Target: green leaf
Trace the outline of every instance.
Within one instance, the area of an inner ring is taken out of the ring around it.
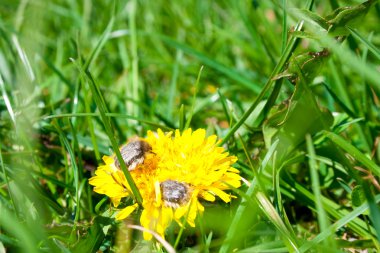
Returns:
[[[354,6],[342,7],[335,10],[330,14],[325,17],[329,26],[328,33],[333,36],[339,36],[346,35],[350,32],[347,30],[347,26],[351,26],[362,21],[363,17],[367,14],[372,5],[378,1],[376,0],[369,0],[361,4]]]
[[[229,131],[223,139],[221,144],[225,144],[234,134],[247,119],[260,103],[261,101],[272,86],[274,82],[274,77],[279,74],[284,67],[287,61],[291,55],[295,48],[299,39],[293,36],[290,40],[282,55],[263,88],[262,89],[250,106],[236,123]],[[295,28],[295,31],[300,31],[303,26],[303,21],[299,22]],[[281,87],[276,87],[275,91]],[[308,7],[311,8],[312,4]],[[271,100],[275,100],[274,98]],[[269,109],[271,108],[266,108]]]
[[[296,87],[296,89],[289,102],[281,104],[278,108],[274,108],[272,114],[263,126],[263,132],[267,147],[270,146],[273,141],[279,140],[279,144],[277,150],[277,161],[280,165],[289,153],[303,143],[306,134],[314,134],[321,130],[329,128],[333,121],[331,113],[325,110],[320,109],[316,102],[313,94],[307,86],[300,82]]]
[[[320,16],[314,12],[306,9],[296,9],[292,12],[296,12],[304,16],[306,20],[310,22],[310,21],[315,23],[321,27],[326,30],[328,29],[328,24],[326,19]]]

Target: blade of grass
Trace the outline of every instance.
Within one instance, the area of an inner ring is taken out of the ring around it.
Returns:
[[[272,242],[262,243],[256,246],[252,247],[248,247],[242,250],[238,251],[238,253],[287,253],[288,251],[288,249],[287,248],[282,245],[284,245],[282,241],[274,241]]]
[[[226,98],[225,98],[220,89],[218,89],[217,92],[218,92],[221,104],[222,104],[223,110],[225,114],[226,119],[230,126],[231,124],[232,126],[232,118],[234,118],[230,115],[230,111],[228,109]]]
[[[183,55],[183,51],[179,49],[177,49],[176,54],[175,63],[174,61],[172,72],[172,79],[171,77],[169,92],[167,106],[167,111],[169,116],[171,117],[175,116],[173,114],[174,103],[176,98],[176,93],[177,83],[179,75],[180,62],[182,61]]]
[[[221,144],[225,144],[229,139],[240,127],[246,120],[254,110],[263,98],[274,82],[273,77],[279,74],[284,67],[287,61],[290,57],[296,46],[299,40],[296,36],[292,36],[279,61],[272,72],[266,83],[259,94],[257,96],[254,101],[248,109],[242,116],[239,120],[230,130],[225,136],[222,140]],[[302,20],[295,27],[294,31],[301,31],[303,26],[304,21]],[[278,94],[281,87],[281,85],[277,85],[272,93]],[[310,9],[313,5],[314,0],[312,0],[307,3],[307,9]],[[271,105],[266,107],[266,112],[269,112]],[[272,98],[270,101],[274,103],[276,99]]]
[[[288,60],[291,55],[298,40],[298,38],[294,37],[292,37],[290,41],[290,42],[285,50],[276,66],[269,77],[267,82],[264,86],[261,91],[257,96],[254,101],[251,105],[244,113],[238,121],[229,131],[224,137],[222,140],[221,145],[225,144],[240,127],[246,120],[254,110],[264,97],[267,92],[271,87],[273,83],[274,82],[273,77],[280,73],[281,69],[285,66],[286,61]],[[296,26],[295,30],[297,31],[301,30],[301,29],[303,25],[303,21],[302,21]]]
[[[46,57],[41,56],[41,57],[45,63],[58,77],[68,88],[68,92],[72,95],[72,87],[75,85],[69,80],[68,80],[62,72],[61,70],[60,70]]]
[[[46,192],[45,189],[43,189],[36,179],[32,178],[31,180],[30,178],[31,183],[34,187],[35,191],[35,194],[39,196],[37,197],[40,199],[49,206],[59,215],[64,215],[66,210],[58,203],[54,197]]]
[[[257,189],[257,181],[255,178],[250,185],[248,189],[245,194],[247,197],[242,199],[241,203],[238,207],[236,211],[235,215],[228,230],[226,234],[226,237],[219,251],[219,253],[226,253],[230,252],[237,234],[239,233],[240,227],[239,223],[243,220],[248,219],[245,216],[247,212],[248,208],[254,208],[255,204],[252,200],[254,196],[254,193]]]
[[[179,111],[179,130],[182,132],[184,130],[186,118],[184,110],[184,105],[182,104]]]
[[[350,98],[346,84],[344,81],[344,77],[343,76],[340,72],[341,72],[340,65],[335,62],[334,59],[330,59],[328,63],[328,66],[331,71],[331,82],[328,83],[332,86],[331,88],[336,91],[339,96],[340,100],[344,103],[345,107],[349,108],[350,111],[354,110],[354,107]]]
[[[193,116],[195,104],[196,102],[196,98],[201,75],[202,74],[203,66],[200,67],[202,68],[200,68],[196,82],[194,86],[195,87],[193,96],[192,100],[192,104],[191,109],[187,118],[185,125],[185,129],[188,129],[190,126],[191,121]]]
[[[380,50],[376,47],[369,41],[365,38],[359,33],[355,29],[348,27],[347,27],[353,36],[364,44],[374,55],[376,57],[379,59],[380,59]]]
[[[329,48],[336,56],[344,66],[347,66],[359,75],[363,74],[368,81],[371,87],[378,93],[380,93],[380,83],[378,82],[379,74],[376,68],[373,64],[368,63],[364,65],[360,58],[351,51],[344,47],[344,44],[340,43],[326,33],[320,33],[316,27],[309,26],[313,33],[319,34],[317,41],[311,41],[312,45],[315,44],[320,47]],[[305,18],[300,12],[297,18]]]
[[[95,48],[92,52],[90,56],[85,62],[83,66],[84,71],[88,71],[92,63],[95,61],[99,54],[101,50],[104,46],[110,35],[114,24],[114,10],[113,13],[111,16],[106,28],[100,38]]]
[[[96,139],[95,131],[93,122],[90,116],[90,115],[87,117],[86,118],[88,123],[88,127],[95,156],[97,161],[101,161],[101,157],[100,153]],[[86,92],[84,96],[84,105],[86,113],[91,114],[91,112],[90,103],[91,99],[86,90]],[[81,78],[82,83],[85,83],[82,77]]]
[[[240,228],[240,223],[246,219],[245,215],[246,215],[249,207],[253,208],[255,207],[255,203],[253,200],[255,192],[259,187],[258,180],[258,173],[254,173],[257,175],[253,180],[249,186],[249,187],[245,193],[241,202],[237,209],[233,219],[226,234],[226,237],[223,242],[219,251],[219,253],[226,253],[231,251],[234,241],[234,239],[239,232]],[[261,164],[259,169],[257,170],[259,172],[265,169],[269,160],[271,159],[278,143],[279,142],[274,142],[268,151],[263,160]],[[250,163],[251,171],[257,171],[252,166],[252,163]],[[247,156],[248,159],[251,160],[251,156]]]
[[[295,236],[294,237],[294,232],[288,229],[277,212],[272,204],[269,200],[263,193],[259,192],[256,194],[256,198],[260,204],[261,207],[263,212],[267,217],[274,225],[278,230],[282,236],[286,239],[284,243],[286,244],[289,251],[290,252],[298,252],[298,243]]]
[[[10,100],[7,94],[4,82],[2,78],[2,76],[0,73],[0,87],[3,99],[9,114],[11,118],[13,124],[16,129],[16,118],[13,110],[12,107]]]
[[[353,118],[357,118],[358,116],[347,106],[346,105],[340,98],[329,86],[329,85],[324,82],[323,81],[323,85],[331,96],[332,96],[334,100],[343,110],[345,112],[351,117]],[[340,92],[339,94],[341,94]]]
[[[20,44],[18,39],[16,35],[13,34],[11,37],[13,44],[17,51],[19,57],[23,65],[25,71],[29,79],[29,81],[32,81],[32,83],[35,79],[35,75],[31,66],[28,58],[26,54]]]
[[[367,168],[373,173],[378,176],[380,176],[380,168],[377,164],[362,153],[356,148],[341,137],[337,135],[334,133],[323,130],[323,134],[327,136],[330,140],[344,150]]]
[[[138,5],[136,0],[132,0],[129,5],[129,13],[128,17],[130,34],[130,45],[131,63],[132,61],[131,68],[131,75],[132,80],[131,84],[131,88],[129,96],[132,96],[136,101],[139,97],[139,74],[138,63],[137,42],[136,19],[136,13]],[[129,113],[133,115],[139,115],[139,108],[136,104],[132,103],[127,103],[126,105]]]
[[[126,118],[135,120],[141,123],[143,123],[149,125],[153,127],[160,128],[164,130],[169,130],[167,131],[173,130],[173,129],[163,125],[158,124],[154,122],[145,120],[138,117],[136,117],[128,115],[116,113],[106,113],[106,116],[109,117]],[[65,113],[61,114],[51,115],[45,116],[41,116],[40,119],[43,120],[58,118],[75,117],[87,117],[91,116],[96,117],[101,117],[101,113],[74,113],[76,114],[70,113]]]
[[[14,215],[4,206],[0,202],[0,223],[2,227],[2,230],[4,230],[11,234],[18,239],[19,244],[16,245],[24,250],[24,252],[36,253],[40,252],[37,247],[40,244],[35,239],[33,235],[34,231],[30,231],[24,223],[20,223]]]
[[[286,47],[287,41],[287,36],[288,32],[287,25],[287,0],[282,0],[283,15],[282,24],[282,45],[281,50],[282,48],[282,53],[284,52]]]
[[[113,133],[111,123],[109,120],[109,117],[107,117],[108,110],[106,104],[102,95],[99,91],[99,86],[89,71],[85,72],[83,68],[73,59],[72,60],[76,66],[80,73],[83,77],[87,78],[90,89],[96,104],[99,110],[104,127],[108,137],[110,141],[114,152],[116,156],[120,163],[121,168],[131,189],[133,195],[137,203],[140,205],[142,204],[142,197],[131,176],[126,165],[123,161],[118,145]]]
[[[2,145],[0,141],[0,166],[2,169],[3,173],[3,177],[5,182],[7,186],[6,188],[7,188],[8,193],[10,200],[12,206],[15,214],[18,216],[18,212],[16,207],[14,198],[13,197],[12,191],[10,190],[10,186],[8,178],[5,167],[3,162],[2,149]]]
[[[81,209],[79,195],[79,188],[80,184],[79,173],[79,169],[77,165],[76,158],[76,157],[72,148],[61,127],[58,122],[53,122],[52,124],[55,128],[69,155],[72,169],[73,169],[74,182],[75,194],[75,203],[73,206],[73,213],[75,213],[74,218],[74,225],[73,227],[71,236],[75,236],[76,227],[79,220],[80,211]]]
[[[275,76],[282,70],[285,65],[286,61],[290,58],[291,54],[296,50],[296,48],[300,41],[300,38],[295,34],[302,31],[303,21],[300,21],[296,26],[293,32],[288,44],[282,49],[282,55],[279,61],[278,66],[282,60],[284,63],[279,69],[276,73],[272,73],[269,80],[273,81],[275,82],[274,87],[262,111],[258,117],[257,116],[257,121],[256,125],[261,125],[275,103],[279,95],[284,81],[283,79],[279,80],[271,80]],[[306,4],[306,9],[310,11],[313,6],[315,0],[309,0]]]
[[[272,180],[274,196],[273,199],[273,204],[279,214],[283,220],[284,223],[290,231],[292,231],[294,237],[295,237],[295,233],[293,231],[292,226],[289,220],[285,209],[283,205],[283,203],[281,189],[280,181],[281,177],[281,172],[284,167],[285,163],[283,163],[278,167],[280,168],[276,168],[278,163],[276,159],[277,159],[277,151],[275,151],[272,160],[273,179]],[[278,138],[275,142],[279,142]]]
[[[322,232],[326,231],[329,225],[329,222],[323,206],[321,198],[320,185],[319,181],[320,181],[318,172],[319,170],[316,161],[316,156],[311,136],[308,133],[306,136],[306,143],[309,160],[309,165],[312,184],[312,190],[314,194],[315,204],[318,221],[320,231]],[[334,240],[331,238],[326,238],[327,240],[323,242],[324,246],[330,245],[328,246],[335,248]]]
[[[18,247],[16,246],[20,245],[20,242],[16,239],[12,237],[8,236],[4,234],[0,234],[0,242],[5,243],[3,244],[9,245],[13,247]],[[4,251],[2,252],[6,252],[4,246]],[[1,251],[1,247],[0,245],[0,249]]]
[[[360,206],[356,208],[351,212],[342,217],[337,221],[333,224],[328,227],[324,231],[320,233],[315,237],[311,240],[305,243],[299,248],[299,252],[301,253],[306,252],[314,247],[321,242],[323,242],[327,238],[335,234],[336,231],[350,223],[353,220],[368,210],[369,206],[368,207],[368,203],[365,203]],[[378,203],[380,202],[380,195],[375,196],[375,202]]]
[[[274,37],[276,36],[272,33],[263,32],[266,30],[271,28],[270,24],[265,16],[261,11],[254,10],[257,8],[247,10],[246,5],[241,1],[232,1],[233,8],[236,8],[240,16],[239,16],[249,33],[252,38],[253,43],[258,45],[252,45],[257,53],[261,55],[265,55],[269,57],[273,65],[276,63],[274,55],[277,53],[276,47],[273,47],[275,41]],[[247,14],[253,12],[255,18],[251,19]],[[264,29],[258,29],[258,27],[263,27]]]
[[[298,183],[287,174],[286,175],[281,182],[283,194],[287,196],[302,202],[306,205],[312,210],[315,210],[315,202],[314,195],[302,185]],[[329,215],[335,219],[340,219],[344,216],[348,214],[348,211],[344,209],[341,209],[341,206],[328,198],[322,196],[322,201],[324,209]],[[346,225],[353,230],[353,231],[361,236],[366,237],[373,237],[369,231],[366,223],[362,219],[356,218]],[[373,231],[373,228],[369,229]]]
[[[239,83],[245,86],[254,92],[259,94],[260,89],[260,85],[255,83],[243,74],[235,70],[230,67],[224,65],[201,52],[198,51],[186,45],[172,39],[163,35],[160,35],[159,38],[169,45],[197,58],[206,65],[220,72]]]

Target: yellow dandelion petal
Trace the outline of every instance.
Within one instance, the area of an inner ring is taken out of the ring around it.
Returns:
[[[193,148],[195,148],[201,146],[203,144],[204,144],[206,132],[204,129],[199,129],[195,131],[194,131],[191,138],[192,138],[193,144]]]
[[[197,204],[197,208],[200,213],[203,213],[204,209],[204,207],[198,200]]]
[[[157,232],[160,234],[164,234],[165,230],[170,224],[173,218],[173,212],[172,208],[167,207],[163,207],[161,210],[160,216],[158,220],[157,228]]]
[[[238,172],[240,171],[235,168],[231,167],[227,170],[230,172],[235,173],[240,173]]]
[[[128,191],[126,187],[122,182],[124,180],[117,179],[121,177],[119,176],[117,171],[113,172],[113,167],[112,169],[109,164],[104,166],[100,166],[95,173],[95,176],[89,179],[89,184],[95,186],[94,191],[100,194],[104,194],[111,198],[114,206],[118,206],[120,199],[129,195]]]
[[[222,181],[223,182],[235,188],[239,188],[241,185],[241,177],[237,174],[228,172],[223,176]]]
[[[121,220],[127,218],[138,206],[138,204],[136,203],[121,210],[115,217],[116,220]]]
[[[210,191],[212,192],[219,197],[225,202],[227,203],[230,202],[231,198],[231,195],[230,195],[226,193],[220,189],[215,187],[210,187]]]
[[[148,229],[149,229],[154,226],[151,226],[152,216],[149,214],[151,214],[148,209],[144,209],[141,214],[140,218],[140,222],[142,226]],[[152,235],[148,232],[144,231],[143,236],[145,240],[150,240],[152,239]]]
[[[201,191],[200,193],[200,197],[201,197],[205,200],[209,201],[210,202],[214,202],[216,198],[215,197],[214,195],[206,191]]]
[[[195,227],[195,223],[194,222],[197,215],[198,211],[201,211],[197,208],[199,207],[198,202],[199,204],[197,197],[196,199],[196,195],[194,195],[194,196],[190,202],[186,206],[180,207],[175,210],[174,216],[178,224],[182,226],[182,224],[180,220],[183,217],[187,218],[186,219],[186,223],[190,225],[191,227]],[[201,213],[203,210],[202,208]]]
[[[156,195],[155,202],[155,206],[159,206],[158,207],[162,205],[162,196],[160,188],[160,184],[157,180],[155,183],[155,197]]]
[[[164,238],[165,229],[167,228],[172,220],[173,216],[173,212],[171,208],[166,207],[160,208],[156,208],[152,205],[148,206],[146,206],[141,215],[140,220],[141,225],[146,228],[154,231]],[[149,232],[144,232],[143,236],[145,240],[149,240],[153,237],[152,236]]]
[[[121,198],[122,197],[110,197],[112,203],[114,207],[116,207],[120,204]]]

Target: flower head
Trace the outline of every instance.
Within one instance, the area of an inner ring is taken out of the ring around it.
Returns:
[[[197,215],[205,210],[199,199],[213,202],[218,197],[225,202],[230,202],[233,197],[223,190],[240,187],[241,183],[238,170],[230,166],[236,162],[237,158],[228,154],[223,147],[217,146],[217,136],[214,135],[207,137],[204,129],[199,129],[193,132],[190,128],[181,134],[177,129],[173,135],[173,131],[165,134],[159,128],[157,133],[149,131],[146,138],[141,140],[149,144],[149,152],[144,155],[141,163],[136,163],[130,173],[143,199],[142,206],[143,210],[140,218],[140,222],[142,226],[157,233],[163,237],[166,229],[174,219],[181,226],[186,223],[194,227],[194,222]],[[90,184],[95,186],[94,191],[109,196],[114,206],[118,206],[122,198],[127,197],[131,194],[129,186],[122,172],[117,165],[116,158],[107,156],[103,158],[105,165],[99,166],[94,177],[90,178]],[[116,216],[117,220],[126,219],[139,205],[134,204],[119,211]],[[151,234],[144,232],[144,239],[151,239]]]

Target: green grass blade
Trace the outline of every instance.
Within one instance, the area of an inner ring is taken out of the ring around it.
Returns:
[[[219,253],[225,253],[230,252],[234,244],[238,243],[237,240],[242,239],[236,236],[239,232],[243,230],[244,224],[246,225],[250,222],[247,222],[248,216],[252,216],[252,209],[258,209],[256,204],[253,200],[255,193],[259,187],[258,180],[258,176],[256,176],[251,183],[249,187],[243,196],[241,203],[238,207],[235,214],[230,226],[226,234],[226,237],[220,249]],[[265,156],[263,161],[260,166],[257,170],[259,172],[265,169],[269,161],[272,157],[274,153],[276,147],[278,143],[274,142],[271,147]],[[256,168],[251,167],[252,171],[256,171]],[[252,166],[252,162],[250,165]],[[254,174],[258,175],[257,173]]]
[[[333,235],[342,227],[348,224],[360,215],[367,211],[369,207],[368,204],[369,203],[365,203],[360,206],[356,208],[351,212],[347,214],[331,225],[324,231],[320,233],[314,238],[312,240],[305,243],[299,248],[299,253],[307,252],[318,244],[324,241],[329,237]],[[376,203],[380,203],[380,195],[377,195],[375,198]]]
[[[347,27],[350,31],[353,36],[364,44],[379,60],[380,58],[380,50],[376,47],[369,41],[363,37],[360,33],[355,30],[357,29],[353,29],[349,27]]]
[[[79,221],[80,210],[81,210],[79,195],[80,180],[79,175],[79,169],[76,160],[76,156],[66,136],[62,130],[60,125],[58,123],[54,122],[53,121],[53,125],[56,129],[70,157],[71,164],[73,172],[74,179],[75,197],[75,205],[74,203],[72,212],[75,213],[74,219],[75,223]],[[74,232],[76,227],[74,225],[73,230],[73,234]]]
[[[7,94],[4,82],[0,73],[0,87],[3,99],[9,114],[14,125],[15,127],[16,125],[16,118],[13,110],[12,107],[10,100]]]
[[[380,176],[380,168],[375,162],[371,160],[356,148],[341,137],[331,132],[325,131],[323,131],[323,134],[327,136],[330,140],[344,150],[354,158],[362,164],[373,173],[378,176]]]
[[[88,123],[88,127],[91,139],[94,152],[96,159],[99,162],[101,160],[101,156],[99,151],[98,144],[96,138],[94,126],[91,116],[89,115],[90,116],[86,117]],[[87,95],[85,95],[84,98],[84,105],[86,113],[91,113],[90,104],[91,98]],[[81,77],[82,83],[85,83],[83,79]],[[54,116],[53,114],[52,116]]]
[[[232,246],[237,242],[234,241],[240,238],[235,235],[239,234],[242,224],[238,224],[242,221],[245,221],[247,224],[247,213],[252,213],[252,211],[256,209],[255,204],[252,200],[257,189],[257,180],[254,179],[250,185],[246,193],[247,198],[244,198],[236,211],[235,215],[227,232],[225,240],[220,248],[219,253],[227,253],[231,251]]]
[[[88,83],[95,101],[100,113],[102,121],[108,137],[112,145],[113,150],[117,158],[120,162],[121,168],[123,172],[130,187],[134,197],[137,203],[141,205],[142,201],[142,197],[129,172],[128,169],[123,161],[118,145],[113,133],[111,123],[109,120],[109,117],[107,117],[108,110],[103,97],[99,91],[99,86],[89,71],[86,72],[74,61],[81,75],[82,75],[88,79]]]
[[[185,129],[188,129],[190,126],[191,121],[193,116],[195,104],[196,102],[197,95],[200,79],[203,68],[203,66],[202,65],[199,71],[197,79],[194,87],[195,87],[193,96],[191,109],[187,118],[185,125]]]
[[[283,15],[282,24],[282,48],[281,46],[282,52],[284,52],[286,47],[287,41],[287,37],[288,32],[287,25],[287,0],[282,0]]]
[[[320,35],[317,42],[312,41],[320,47],[328,48],[338,57],[340,61],[343,65],[348,67],[361,76],[362,73],[368,81],[371,86],[378,93],[380,93],[380,84],[378,81],[379,75],[375,65],[368,62],[364,65],[360,58],[341,44],[339,43],[333,38],[326,34],[320,34],[317,30],[313,30],[313,32]],[[303,18],[303,16],[299,16],[299,18]]]
[[[288,45],[285,50],[276,66],[269,77],[267,82],[264,86],[251,105],[244,113],[238,121],[229,131],[224,137],[221,144],[225,144],[247,119],[250,115],[255,109],[264,97],[269,89],[270,89],[274,81],[273,79],[284,67],[286,62],[295,48],[298,38],[292,37]],[[295,29],[297,31],[301,30],[304,22],[300,22]]]
[[[185,128],[186,117],[184,109],[184,105],[182,104],[179,111],[179,130],[182,132]]]
[[[131,41],[130,43],[131,65],[131,86],[129,90],[130,94],[129,95],[136,99],[139,98],[139,71],[138,62],[137,43],[136,19],[136,15],[138,4],[136,0],[132,0],[130,3],[129,16],[128,14],[129,19],[129,23],[130,37]],[[139,108],[136,104],[132,103],[127,103],[127,107],[130,114],[135,115],[139,115]]]
[[[282,189],[286,190],[290,192],[294,192],[297,193],[293,195],[293,198],[296,198],[304,204],[308,206],[313,211],[315,207],[315,203],[314,194],[310,193],[305,187],[291,179],[286,178],[287,183],[285,180],[281,181]],[[332,217],[335,219],[340,219],[349,213],[348,211],[340,208],[340,205],[329,199],[322,196],[323,207],[330,217]],[[356,233],[357,233],[361,236],[366,237],[370,236],[367,224],[363,220],[356,218],[346,225],[352,229]],[[283,191],[283,194],[289,195],[287,192]],[[371,227],[370,230],[374,230]]]
[[[353,118],[357,118],[356,112],[355,114],[347,105],[346,107],[346,105],[334,91],[325,83],[323,83],[324,86],[329,93],[333,98],[336,103],[339,104],[339,105],[349,116]],[[341,94],[343,93],[338,93]]]
[[[248,77],[241,73],[214,60],[203,53],[196,50],[186,45],[165,36],[159,36],[159,38],[169,45],[197,58],[203,63],[208,66],[216,70],[248,88],[256,93],[260,93],[260,85],[254,82]]]
[[[183,55],[183,51],[179,49],[177,49],[176,55],[175,62],[173,65],[171,81],[170,82],[170,86],[168,98],[167,107],[168,115],[171,117],[173,117],[173,110],[176,97],[176,91],[178,84],[177,85],[179,75],[180,63],[182,61]]]
[[[18,246],[24,250],[24,252],[37,253],[41,251],[37,247],[38,243],[33,235],[34,231],[32,231],[23,224],[19,222],[17,218],[5,207],[0,203],[0,222],[2,229],[13,235],[14,237],[18,238],[18,242],[19,242]]]
[[[14,34],[11,37],[13,44],[17,51],[19,57],[21,61],[28,78],[29,78],[29,81],[33,82],[35,79],[35,75],[30,63],[30,62],[24,50],[20,45],[18,37]]]
[[[308,153],[310,173],[311,177],[312,189],[314,194],[315,200],[316,212],[317,214],[319,227],[321,232],[326,231],[329,225],[329,221],[322,204],[320,188],[319,170],[318,166],[316,162],[316,156],[311,136],[308,133],[306,136],[306,144]],[[324,242],[324,246],[334,247],[334,242],[332,238],[328,238]]]
[[[159,124],[152,121],[145,120],[141,118],[123,114],[117,113],[106,113],[107,118],[108,117],[121,118],[125,118],[134,120],[139,122],[156,128],[160,128],[164,130],[168,130],[169,131],[174,129],[168,127],[164,125]],[[70,113],[61,113],[63,114],[58,114],[45,116],[41,116],[40,119],[45,120],[57,118],[61,118],[82,117],[101,117],[101,113],[74,113],[76,114]]]
[[[2,145],[0,141],[0,166],[2,170],[3,174],[3,176],[5,183],[7,187],[7,189],[11,204],[16,215],[18,214],[17,208],[16,207],[14,198],[11,189],[10,191],[10,187],[8,177],[3,161],[2,149]]]
[[[262,210],[267,217],[274,225],[278,230],[282,236],[286,239],[284,243],[287,245],[289,252],[298,252],[298,243],[294,235],[294,232],[289,230],[269,200],[263,193],[259,192],[256,194],[256,198],[262,208]]]
[[[232,122],[233,116],[232,118],[231,113],[227,104],[226,98],[225,98],[220,89],[217,90],[217,91],[220,99],[226,119],[230,126],[231,124],[232,126]]]
[[[104,46],[110,35],[114,24],[114,17],[112,14],[111,17],[107,25],[107,26],[99,40],[95,48],[92,52],[90,56],[85,62],[83,66],[84,71],[88,71],[91,65],[96,59]]]

